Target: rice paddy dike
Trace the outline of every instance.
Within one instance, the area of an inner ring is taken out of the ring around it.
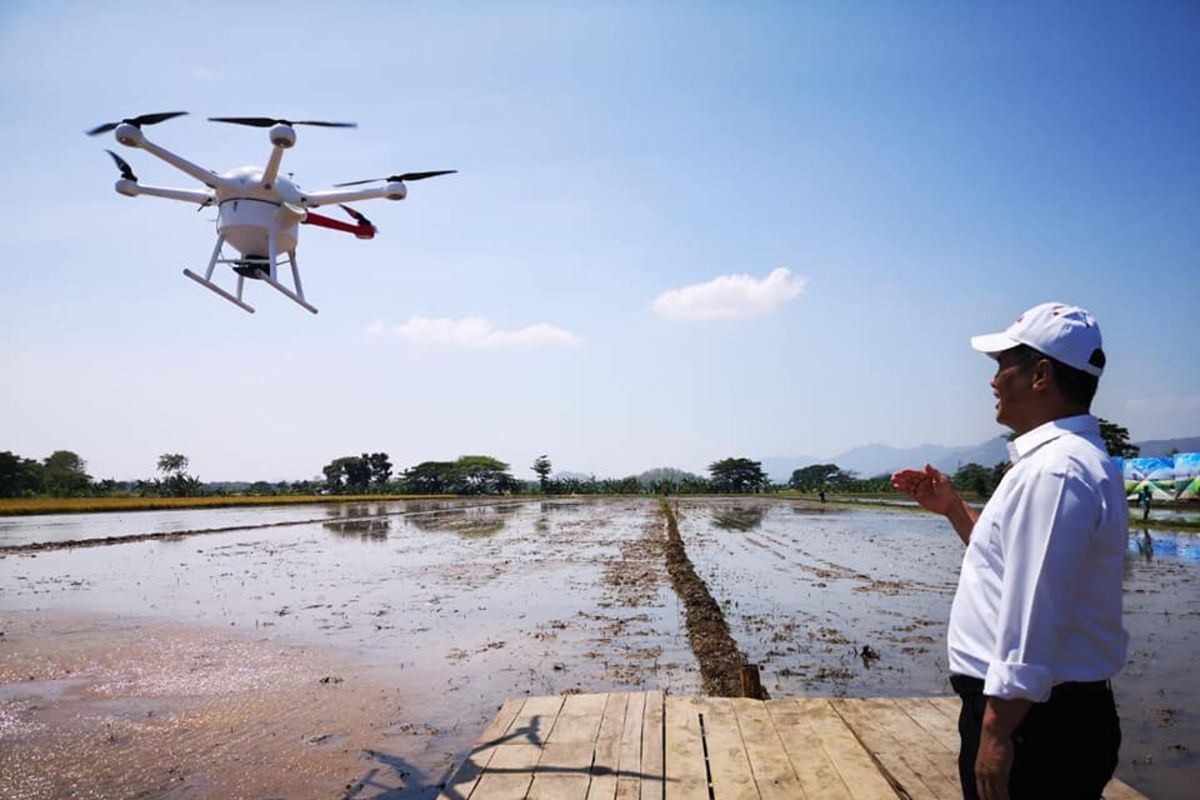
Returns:
[[[944,519],[885,506],[846,506],[767,497],[657,499],[653,498],[430,499],[6,517],[0,523],[0,682],[0,795],[27,798],[160,796],[333,798],[387,796],[403,800],[432,797],[505,698],[547,694],[658,689],[681,696],[715,691],[711,676],[756,663],[771,697],[946,695],[945,628],[963,549]],[[1200,541],[1190,534],[1156,533],[1149,545],[1134,531],[1125,565],[1125,620],[1132,643],[1127,668],[1114,680],[1125,734],[1117,776],[1151,796],[1187,796],[1200,758],[1200,690],[1193,679],[1193,655],[1200,647]],[[694,635],[696,608],[713,622]],[[718,642],[711,664],[700,641]]]

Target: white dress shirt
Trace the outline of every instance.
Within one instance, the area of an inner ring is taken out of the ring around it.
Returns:
[[[1122,474],[1107,455],[1095,417],[1083,415],[1050,421],[1016,438],[1008,447],[1013,463],[974,525],[963,561],[948,630],[950,672],[984,679],[986,696],[1046,701],[1054,685],[1068,681],[1094,681],[1113,677],[1125,663],[1128,637],[1122,626],[1122,578],[1128,528],[1128,509]]]

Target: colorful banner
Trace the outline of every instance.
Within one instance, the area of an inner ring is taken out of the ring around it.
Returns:
[[[1113,459],[1123,473],[1125,489],[1131,500],[1139,498],[1144,488],[1149,488],[1152,500],[1200,499],[1200,453],[1180,453],[1173,456],[1146,458],[1119,458]]]
[[[1200,499],[1200,453],[1187,453],[1185,454],[1177,454],[1174,458],[1176,499]]]

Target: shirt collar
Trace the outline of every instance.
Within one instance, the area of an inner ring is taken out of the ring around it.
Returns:
[[[1067,433],[1073,433],[1094,440],[1099,440],[1099,427],[1097,419],[1088,413],[1049,421],[1017,437],[1006,445],[1013,464],[1024,458],[1043,445]]]

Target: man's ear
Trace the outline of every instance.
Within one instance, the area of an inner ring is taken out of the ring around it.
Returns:
[[[1053,383],[1052,377],[1053,371],[1053,367],[1049,360],[1043,358],[1038,360],[1033,366],[1031,387],[1036,391],[1046,391]]]

